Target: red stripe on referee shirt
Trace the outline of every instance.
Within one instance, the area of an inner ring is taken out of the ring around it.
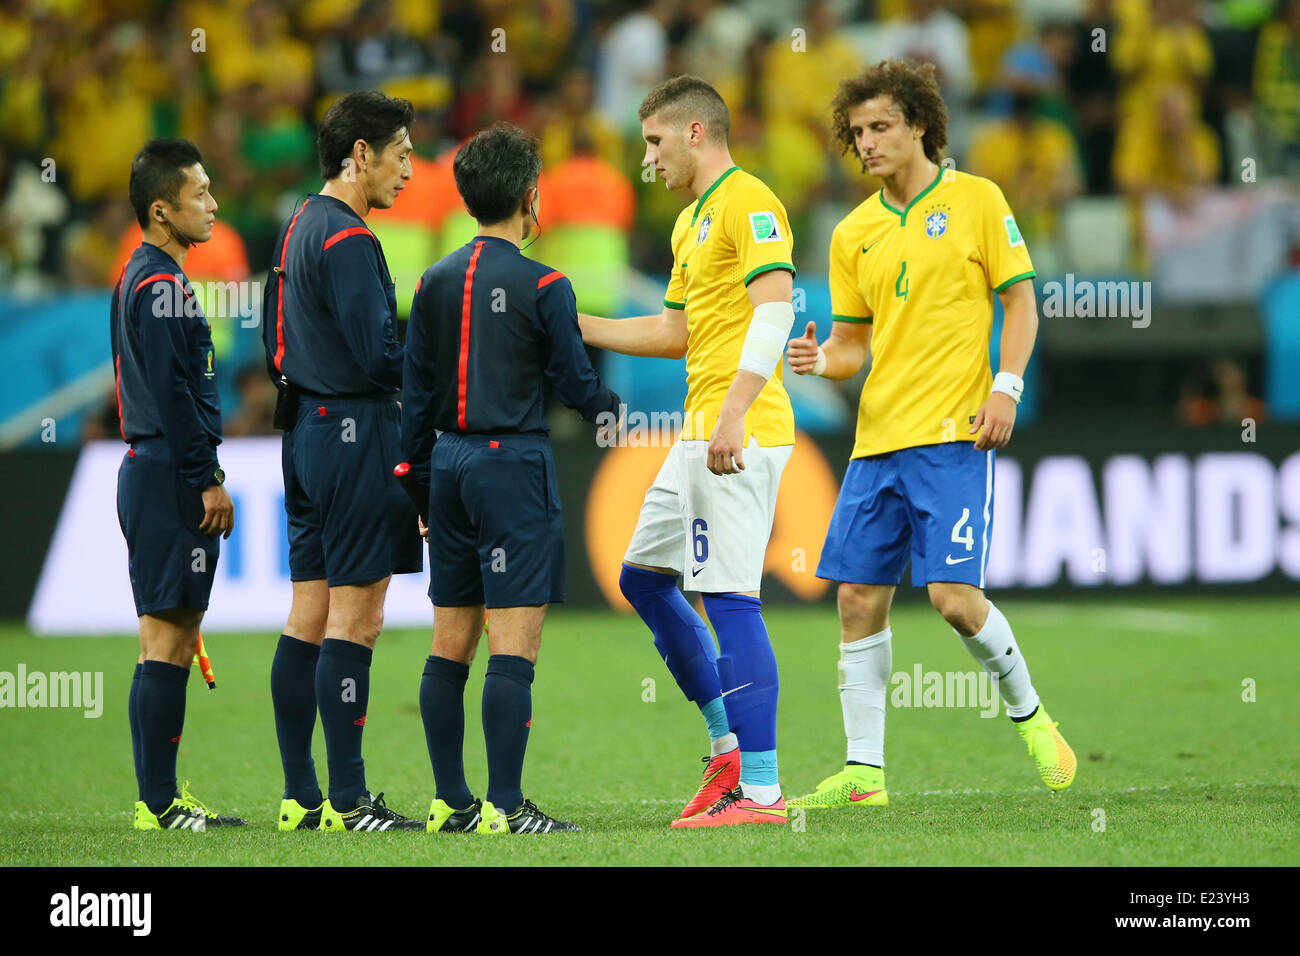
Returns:
[[[563,273],[556,271],[552,271],[539,279],[537,288],[540,290],[554,281],[564,277]]]
[[[287,254],[287,246],[294,227],[298,218],[305,209],[310,200],[308,199],[293,217],[286,232],[281,253],[279,283],[277,293],[277,320],[276,333],[277,349],[274,359],[274,364],[277,371],[281,371],[282,361],[285,353],[283,301],[285,276],[284,272]]]
[[[182,290],[189,296],[188,290],[184,290],[184,286],[179,278],[173,274],[165,273],[157,273],[142,279],[132,290],[137,291],[154,281],[163,280],[171,280],[182,286]]]
[[[326,251],[333,245],[342,240],[354,235],[368,235],[373,239],[375,238],[372,232],[363,226],[355,226],[340,231],[331,236],[325,241],[322,251]]]
[[[115,390],[119,420],[119,427],[123,440],[126,440],[124,429],[124,424],[122,418],[122,404],[120,390],[120,365],[121,357],[120,354],[116,357],[115,364]]]
[[[466,274],[462,303],[462,314],[460,348],[458,368],[458,424],[461,429],[467,429],[467,379],[469,352],[472,291],[473,278],[478,258],[484,244],[484,240],[479,240],[470,258]]]
[[[115,360],[115,391],[119,421],[119,429],[124,441],[126,440],[122,418],[122,405],[120,391],[120,351]],[[125,265],[119,279],[117,293],[117,302],[119,313],[123,307],[121,297],[125,276]]]

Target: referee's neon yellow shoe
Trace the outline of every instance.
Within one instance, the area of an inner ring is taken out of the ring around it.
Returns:
[[[787,800],[787,807],[791,809],[827,809],[844,806],[888,806],[888,798],[882,768],[848,764],[843,770],[821,781],[813,792]]]
[[[491,801],[484,800],[482,804],[481,816],[476,825],[477,834],[492,834],[509,835],[511,830],[506,814],[500,812]]]
[[[482,816],[483,802],[474,798],[468,808],[458,810],[452,807],[445,801],[435,796],[431,804],[426,827],[427,832],[473,832]]]
[[[1077,761],[1074,752],[1057,729],[1057,723],[1052,720],[1040,703],[1036,712],[1030,719],[1016,723],[1016,727],[1036,763],[1043,782],[1053,791],[1060,791],[1070,786],[1075,776]]]
[[[137,801],[134,806],[133,827],[137,830],[183,830],[191,832],[205,832],[207,825],[207,817],[201,810],[185,806],[177,796],[168,807],[159,814],[154,814],[143,801]]]
[[[305,807],[295,800],[291,799],[282,799],[278,824],[278,831],[285,832],[300,830],[321,830],[322,813],[324,809],[324,800],[319,807],[312,809]]]

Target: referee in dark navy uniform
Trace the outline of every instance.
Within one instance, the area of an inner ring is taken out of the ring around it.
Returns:
[[[382,628],[384,600],[391,574],[423,570],[417,513],[392,471],[401,458],[399,398],[403,351],[395,335],[396,294],[380,244],[363,220],[372,208],[391,208],[411,174],[411,103],[371,91],[348,94],[328,108],[317,134],[323,189],[307,198],[281,230],[265,294],[263,332],[269,372],[280,390],[276,424],[283,429],[282,458],[293,603],[272,664],[272,697],[285,780],[278,828],[365,832],[424,827],[391,810],[367,788],[362,752],[373,648]],[[325,739],[329,774],[328,799],[321,797],[310,746],[318,709]]]
[[[243,824],[241,819],[218,816],[176,785],[177,753],[182,734],[187,683],[218,560],[220,535],[228,538],[234,527],[234,509],[216,453],[221,440],[221,417],[210,328],[183,269],[191,245],[211,239],[217,206],[197,148],[185,140],[163,139],[148,142],[132,161],[129,196],[144,239],[128,260],[111,301],[111,344],[122,437],[130,446],[119,469],[117,500],[119,521],[128,546],[130,580],[139,621],[141,651],[127,705],[139,792],[134,815],[134,828],[204,830],[209,826]]]
[[[617,420],[620,398],[601,383],[583,347],[572,286],[563,274],[523,256],[519,247],[535,227],[540,161],[534,140],[514,127],[500,125],[473,137],[457,153],[453,166],[456,186],[480,228],[475,239],[428,268],[418,283],[408,326],[402,403],[403,447],[416,484],[426,490],[434,634],[419,699],[437,788],[427,825],[430,831],[476,830],[481,833],[552,832],[578,828],[550,817],[522,797],[521,774],[531,719],[531,690],[546,605],[565,599],[561,506],[545,414],[547,386],[590,423],[607,413]],[[484,606],[489,610],[489,658],[481,700],[488,765],[486,800],[474,799],[463,771],[464,688],[483,625]]]

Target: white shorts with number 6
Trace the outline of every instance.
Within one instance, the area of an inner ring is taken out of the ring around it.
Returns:
[[[646,492],[638,522],[624,560],[637,565],[670,568],[682,573],[684,590],[712,593],[759,591],[781,477],[794,445],[761,447],[752,439],[743,453],[744,471],[731,475],[715,475],[707,469],[707,440],[678,441],[670,450],[651,487]]]

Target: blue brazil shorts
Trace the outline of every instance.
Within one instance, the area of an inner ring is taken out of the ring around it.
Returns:
[[[119,523],[128,545],[129,572],[137,616],[172,609],[207,610],[220,548],[220,535],[207,536],[198,530],[205,513],[201,490],[182,479],[165,438],[157,437],[134,442],[124,456],[118,472],[117,503]]]
[[[329,587],[366,584],[396,573],[414,573],[424,570],[416,509],[393,474],[393,468],[402,461],[400,437],[400,411],[395,398],[344,398],[301,396],[295,426],[282,437],[282,465],[288,523],[290,576],[292,581],[327,579]]]
[[[850,460],[827,533],[816,575],[829,580],[864,584],[899,585],[910,551],[913,584],[919,586],[929,582],[960,582],[983,588],[992,522],[994,451],[976,451],[973,443],[964,441],[907,448],[884,454]]]
[[[525,607],[561,602],[566,598],[562,512],[549,438],[539,435],[467,435],[445,432],[440,435],[432,451],[429,513],[430,597],[437,606]]]

